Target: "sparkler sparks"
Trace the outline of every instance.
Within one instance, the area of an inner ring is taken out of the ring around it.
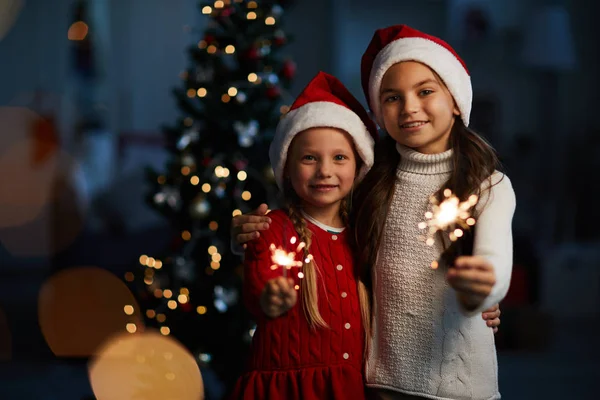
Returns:
[[[304,260],[301,251],[306,247],[306,243],[302,242],[299,242],[295,250],[290,252],[281,247],[276,247],[274,243],[270,245],[271,255],[271,259],[274,264],[269,268],[275,270],[281,267],[283,271],[283,277],[287,276],[287,272],[293,268],[301,268],[305,263],[309,263],[312,259],[312,255],[309,254]],[[291,245],[297,243],[297,237],[293,237],[290,240]],[[297,276],[301,279],[305,276],[300,271]],[[296,288],[299,289],[298,284]],[[298,256],[299,260],[296,259]]]
[[[475,225],[475,220],[471,215],[471,209],[478,203],[478,196],[472,194],[465,202],[460,202],[459,198],[454,195],[450,189],[444,189],[444,199],[439,205],[437,200],[433,195],[430,199],[432,210],[425,213],[426,221],[419,223],[419,229],[428,229],[427,236],[423,237],[427,245],[431,246],[435,243],[434,236],[438,231],[443,231],[448,232],[449,239],[454,242],[464,235],[464,230],[469,229],[469,227]],[[437,263],[432,263],[431,268],[437,268]]]

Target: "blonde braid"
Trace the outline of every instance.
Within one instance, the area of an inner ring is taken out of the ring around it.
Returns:
[[[309,324],[312,328],[328,328],[327,324],[321,315],[318,308],[318,301],[317,278],[318,271],[313,259],[306,263],[303,268],[304,276],[301,286],[302,296],[302,305],[304,312]],[[291,203],[288,206],[289,216],[300,238],[306,245],[303,250],[303,256],[305,260],[308,258],[312,237],[312,233],[308,228],[305,220],[299,212],[295,204]]]

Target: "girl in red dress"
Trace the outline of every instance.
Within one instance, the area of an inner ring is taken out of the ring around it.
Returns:
[[[363,371],[365,329],[362,318],[367,318],[366,289],[358,284],[353,253],[347,231],[348,203],[353,187],[373,164],[373,144],[377,134],[376,129],[363,107],[335,77],[320,72],[307,86],[278,125],[270,151],[270,157],[276,180],[284,196],[287,208],[270,212],[271,226],[259,238],[248,243],[245,254],[245,280],[244,294],[246,305],[255,317],[257,324],[247,371],[238,381],[233,394],[234,399],[346,399],[365,399]],[[297,254],[297,258],[304,261],[302,267],[286,270],[286,277],[272,259],[272,246]],[[296,251],[301,241],[307,245]]]

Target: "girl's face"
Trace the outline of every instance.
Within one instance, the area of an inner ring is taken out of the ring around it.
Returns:
[[[347,133],[334,128],[312,128],[298,134],[293,140],[289,149],[286,167],[293,189],[300,198],[305,211],[310,215],[313,209],[318,215],[327,212],[338,213],[341,202],[351,191],[356,174],[356,158],[353,141]]]
[[[380,92],[380,99],[385,130],[399,143],[424,154],[434,154],[443,152],[449,149],[449,138],[455,119],[460,113],[451,94],[437,75],[428,67],[418,62],[406,61],[394,65],[387,70],[382,80]]]

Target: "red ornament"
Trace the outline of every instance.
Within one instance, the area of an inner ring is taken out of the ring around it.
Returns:
[[[175,235],[172,240],[170,246],[170,247],[172,250],[176,250],[180,248],[183,242],[183,240],[180,235]]]
[[[237,170],[240,171],[245,169],[248,163],[247,161],[242,160],[238,160],[234,162],[234,165]]]
[[[266,94],[270,99],[275,99],[279,97],[281,93],[280,88],[276,86],[272,86],[267,89]]]
[[[236,10],[232,7],[228,7],[228,8],[223,9],[220,14],[221,17],[228,17]]]
[[[273,43],[277,46],[281,46],[287,42],[287,39],[284,32],[280,30],[279,29],[276,33],[275,31],[275,37],[273,41]]]
[[[253,46],[244,53],[244,57],[247,59],[252,60],[257,60],[259,56],[258,50],[257,48]]]
[[[295,76],[296,70],[296,65],[293,61],[289,60],[288,60],[284,62],[281,72],[282,76],[287,79],[290,80]]]
[[[192,309],[192,305],[188,302],[181,304],[181,307],[182,311],[186,312],[190,312]]]

